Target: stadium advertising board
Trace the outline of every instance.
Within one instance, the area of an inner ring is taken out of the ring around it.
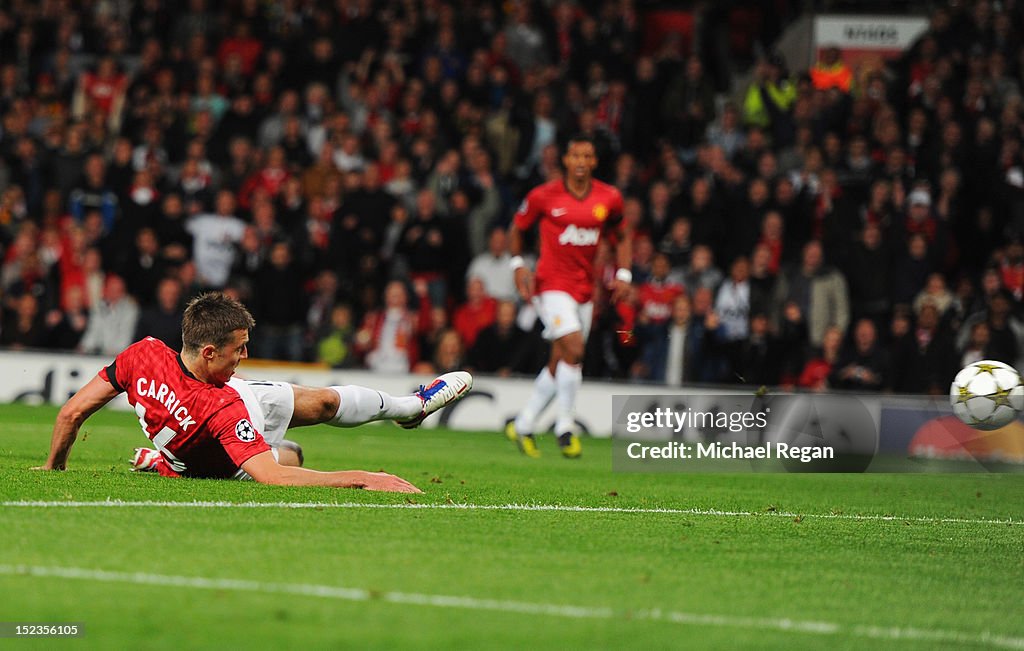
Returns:
[[[903,17],[879,15],[860,16],[850,15],[823,15],[815,17],[814,26],[814,39],[815,55],[819,56],[823,48],[833,46],[839,48],[845,61],[849,64],[853,65],[868,57],[894,58],[911,46],[918,37],[927,30],[928,20],[923,17]]]

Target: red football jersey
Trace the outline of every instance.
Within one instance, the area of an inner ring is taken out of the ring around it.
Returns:
[[[567,292],[579,303],[590,301],[594,287],[594,259],[601,236],[618,229],[622,220],[623,200],[618,188],[592,179],[590,191],[581,199],[569,192],[562,180],[555,180],[538,186],[529,193],[515,215],[515,226],[521,230],[527,230],[539,221],[540,252],[535,276],[536,292],[556,290]]]
[[[641,286],[639,292],[639,301],[642,313],[651,324],[664,324],[671,318],[672,306],[675,299],[684,293],[684,288],[678,284],[650,279]]]
[[[175,474],[187,477],[228,478],[235,476],[244,462],[253,456],[271,449],[255,428],[239,394],[227,385],[218,386],[200,381],[187,370],[177,353],[155,338],[147,337],[122,351],[110,365],[99,372],[100,377],[110,383],[116,390],[126,392],[129,403],[134,406],[144,432],[153,442],[167,462],[158,466],[162,474]]]

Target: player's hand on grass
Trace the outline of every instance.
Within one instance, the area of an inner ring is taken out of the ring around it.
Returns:
[[[515,284],[520,296],[523,300],[529,302],[534,293],[534,283],[533,274],[525,267],[520,267],[514,270],[514,276]]]
[[[378,491],[408,493],[423,493],[420,489],[400,477],[383,472],[360,472],[353,487],[367,490]]]

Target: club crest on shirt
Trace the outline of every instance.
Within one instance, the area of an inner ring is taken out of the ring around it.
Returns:
[[[251,442],[255,441],[257,435],[255,429],[247,419],[242,419],[236,424],[235,431],[237,438],[244,442]]]
[[[607,207],[602,204],[597,204],[593,209],[593,217],[599,221],[604,221],[608,216],[609,211]]]

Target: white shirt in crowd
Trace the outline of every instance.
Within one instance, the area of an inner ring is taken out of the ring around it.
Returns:
[[[86,353],[108,355],[116,355],[132,344],[139,315],[139,308],[133,299],[126,297],[112,303],[101,300],[92,307],[88,324],[79,347]]]
[[[194,261],[197,274],[203,284],[207,286],[221,288],[227,283],[235,257],[236,245],[241,241],[246,227],[243,221],[231,215],[220,215],[207,213],[191,217],[185,227],[194,237]]]
[[[513,271],[510,263],[511,257],[507,252],[497,257],[489,252],[485,252],[474,257],[466,273],[467,280],[473,277],[480,278],[488,295],[500,301],[517,301],[517,296]]]
[[[750,286],[748,281],[737,283],[728,278],[721,286],[718,292],[715,305],[715,310],[719,317],[724,333],[724,338],[729,341],[737,341],[747,338],[749,331]]]
[[[407,349],[397,346],[398,333],[406,314],[402,310],[388,309],[380,333],[377,347],[368,354],[367,363],[370,369],[377,372],[394,373],[403,373],[408,372],[410,364]]]

